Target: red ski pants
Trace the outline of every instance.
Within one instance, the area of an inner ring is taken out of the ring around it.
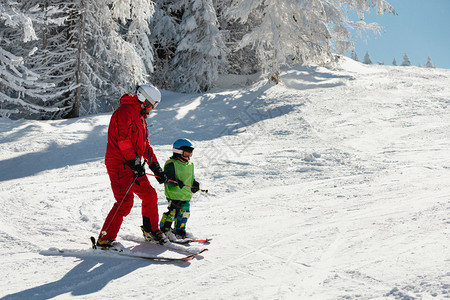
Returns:
[[[108,215],[101,230],[101,234],[100,235],[103,240],[115,239],[119,231],[123,221],[123,218],[129,214],[133,206],[135,193],[142,201],[142,216],[150,218],[152,232],[159,229],[158,225],[159,215],[158,217],[157,195],[155,190],[151,185],[146,175],[138,178],[139,185],[135,182],[132,186],[127,195],[125,196],[126,192],[133,180],[134,175],[130,168],[126,165],[120,165],[120,167],[114,166],[107,166],[107,171],[110,178],[112,190],[116,201]]]

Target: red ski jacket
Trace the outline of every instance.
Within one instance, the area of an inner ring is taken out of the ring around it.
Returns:
[[[141,110],[140,103],[136,97],[129,93],[125,93],[120,100],[120,106],[114,112],[111,118],[108,131],[108,139],[105,160],[106,166],[118,166],[124,164],[128,160],[134,159],[137,155],[141,158],[147,159],[149,165],[158,161],[149,142],[148,137],[148,129],[146,119],[146,115],[141,115]]]

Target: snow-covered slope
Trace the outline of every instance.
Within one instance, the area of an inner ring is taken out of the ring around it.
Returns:
[[[450,70],[364,65],[345,59],[342,66],[334,70],[316,67],[287,69],[282,74],[282,84],[276,85],[260,82],[248,88],[224,89],[201,95],[186,95],[164,92],[162,103],[149,119],[150,140],[161,162],[170,157],[172,141],[182,136],[195,140],[196,177],[211,193],[194,195],[188,229],[196,235],[213,237],[209,252],[189,264],[153,263],[137,259],[90,256],[77,257],[44,255],[49,248],[88,249],[90,235],[96,236],[114,200],[103,163],[109,114],[59,121],[13,121],[0,119],[0,272],[2,276],[0,294],[5,299],[130,298],[149,299],[322,299],[438,299],[450,297],[450,109]],[[140,201],[137,197],[132,212],[125,220],[118,239],[140,236]],[[152,180],[158,192],[160,215],[166,208],[162,187]]]

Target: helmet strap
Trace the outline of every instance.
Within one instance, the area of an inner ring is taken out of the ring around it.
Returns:
[[[179,156],[179,160],[181,160],[181,161],[186,163],[187,162],[189,161],[189,157],[186,158],[185,156],[181,155]]]

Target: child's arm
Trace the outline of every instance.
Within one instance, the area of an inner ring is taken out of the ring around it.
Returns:
[[[169,180],[175,181],[175,182],[177,181],[175,173],[175,168],[173,163],[172,162],[167,164],[164,167],[164,171],[166,174]],[[170,181],[169,181],[164,184],[167,184],[169,186],[178,186],[178,184]]]

